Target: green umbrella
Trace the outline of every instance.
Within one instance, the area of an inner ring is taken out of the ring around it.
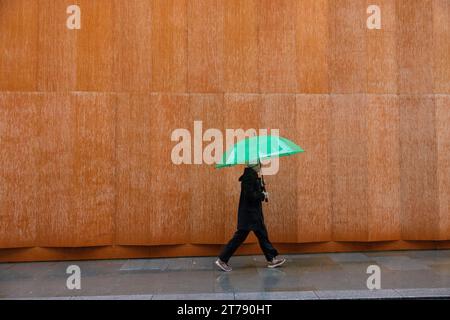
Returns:
[[[222,168],[242,164],[257,163],[262,159],[266,159],[274,157],[279,157],[291,155],[305,151],[293,142],[283,137],[271,135],[266,135],[264,136],[254,136],[246,138],[236,143],[228,150],[224,153],[220,162],[216,164],[216,168]]]

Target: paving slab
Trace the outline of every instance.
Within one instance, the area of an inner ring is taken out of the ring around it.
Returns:
[[[235,294],[235,299],[238,300],[317,300],[318,296],[312,291],[301,291],[295,292],[290,291],[286,292],[240,292]]]
[[[394,290],[390,289],[368,290],[321,290],[315,291],[316,295],[321,299],[329,299],[327,300],[336,299],[372,299],[395,298],[401,298],[400,294]]]
[[[206,293],[192,294],[186,293],[188,294],[158,294],[153,296],[151,300],[234,300],[235,298],[233,293]]]
[[[406,298],[419,298],[440,297],[445,297],[450,299],[450,288],[423,288],[419,289],[395,289],[395,290],[401,297]]]
[[[435,297],[447,299],[450,286],[450,250],[406,251],[298,254],[283,254],[287,261],[282,267],[274,269],[267,268],[264,255],[233,256],[229,261],[234,271],[227,273],[217,268],[214,264],[216,257],[192,257],[170,258],[67,261],[24,263],[0,263],[0,299],[33,299],[37,298],[48,299],[109,299],[154,299],[184,299],[188,296],[200,299],[207,297],[245,299],[257,296],[261,299],[359,299]],[[74,264],[81,268],[81,290],[70,290],[66,287],[67,267]],[[373,264],[379,265],[381,272],[381,289],[374,291],[367,290],[367,267]]]
[[[423,262],[417,259],[413,259],[407,256],[383,256],[381,257],[373,257],[373,261],[374,260],[379,264],[391,270],[399,271],[416,270],[425,270],[430,269],[426,262]]]

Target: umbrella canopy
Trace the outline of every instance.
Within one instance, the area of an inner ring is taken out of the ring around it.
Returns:
[[[283,137],[271,135],[266,135],[264,136],[254,136],[246,138],[236,143],[228,150],[224,153],[220,162],[216,164],[216,168],[220,168],[232,166],[240,164],[247,164],[256,163],[263,159],[266,159],[274,157],[280,157],[292,155],[297,153],[304,152],[304,150],[293,142]]]

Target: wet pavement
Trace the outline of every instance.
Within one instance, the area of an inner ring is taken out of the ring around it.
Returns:
[[[288,260],[281,268],[268,269],[263,255],[233,256],[229,261],[234,271],[227,273],[221,271],[214,265],[215,257],[195,257],[117,260],[73,261],[22,263],[0,263],[0,298],[5,299],[25,298],[30,299],[186,299],[320,299],[385,298],[450,297],[450,250],[428,250],[424,251],[398,251],[302,254],[282,255]],[[68,290],[66,283],[67,279],[70,275],[65,272],[70,265],[78,265],[81,271],[81,289]],[[367,268],[372,265],[379,266],[381,289],[368,290],[367,279],[372,275],[367,273]]]

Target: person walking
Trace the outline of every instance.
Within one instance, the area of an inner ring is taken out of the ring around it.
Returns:
[[[241,244],[244,242],[250,232],[253,231],[258,239],[261,248],[268,263],[267,266],[273,268],[281,266],[287,260],[278,258],[278,252],[269,241],[268,234],[264,221],[262,209],[262,201],[268,201],[268,192],[266,192],[260,175],[261,169],[261,162],[254,164],[249,164],[244,170],[244,174],[238,179],[241,183],[241,191],[239,203],[237,229],[234,235],[223,249],[215,263],[220,269],[227,272],[232,271],[232,268],[228,265],[228,261]]]

